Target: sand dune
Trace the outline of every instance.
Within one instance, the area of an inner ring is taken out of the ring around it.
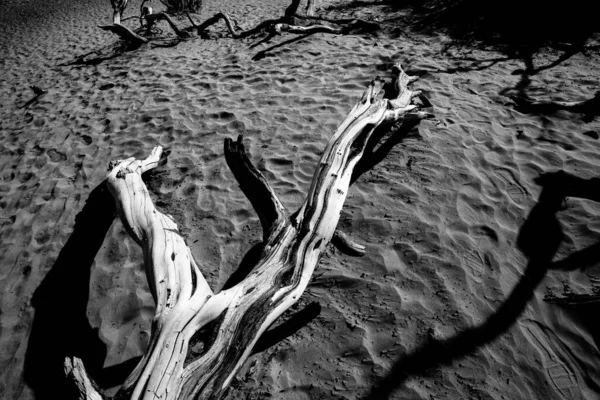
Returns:
[[[244,133],[252,161],[262,170],[288,209],[293,210],[303,201],[322,148],[372,77],[386,72],[394,61],[400,61],[416,76],[442,125],[424,122],[352,186],[339,226],[368,250],[363,258],[351,258],[331,248],[321,262],[306,293],[285,318],[309,306],[305,324],[290,336],[250,358],[229,392],[228,399],[432,399],[600,399],[600,333],[594,325],[599,303],[568,307],[544,301],[544,295],[581,294],[597,292],[600,272],[597,255],[570,258],[600,241],[600,204],[592,199],[600,168],[600,119],[562,110],[547,114],[518,112],[510,95],[520,91],[523,63],[492,51],[448,48],[450,37],[409,33],[390,25],[377,37],[316,34],[258,54],[292,35],[250,49],[251,41],[224,37],[211,40],[192,39],[170,48],[141,47],[92,66],[56,66],[78,56],[111,44],[116,38],[95,26],[110,19],[110,2],[24,1],[8,0],[0,4],[0,239],[1,312],[0,317],[0,397],[8,399],[51,398],[60,381],[64,355],[80,355],[104,388],[117,386],[147,346],[154,305],[143,272],[141,251],[113,216],[112,198],[101,187],[109,160],[146,156],[156,144],[170,149],[168,165],[149,177],[148,186],[157,206],[174,217],[213,289],[223,287],[249,250],[261,241],[260,223],[224,163],[222,141]],[[591,51],[530,76],[526,95],[542,101],[583,101],[594,97],[600,77],[599,53]],[[243,2],[207,2],[203,16],[224,10],[249,27],[263,19],[281,15],[288,2],[255,0]],[[333,2],[318,3],[334,17],[391,18],[403,12],[367,3],[339,10]],[[549,65],[561,55],[546,49],[533,58],[537,66]],[[30,84],[48,91],[36,101],[23,107],[34,96]],[[561,193],[567,200],[546,203],[545,193]],[[564,171],[562,178],[539,179],[540,175]],[[140,3],[133,1],[125,15],[133,14]]]

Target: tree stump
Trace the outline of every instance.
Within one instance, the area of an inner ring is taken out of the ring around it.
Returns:
[[[146,160],[129,159],[111,162],[106,183],[114,197],[119,215],[127,231],[143,250],[145,267],[150,288],[156,304],[150,343],[144,356],[117,394],[115,398],[142,399],[219,399],[249,356],[257,340],[278,317],[298,300],[305,290],[321,256],[330,241],[335,237],[334,244],[358,254],[364,253],[364,247],[355,244],[336,229],[356,164],[360,161],[374,131],[384,124],[405,119],[415,121],[432,117],[412,101],[421,92],[408,90],[408,85],[416,79],[405,74],[398,63],[393,68],[389,99],[379,96],[385,82],[380,78],[374,79],[330,139],[317,166],[306,199],[298,211],[289,215],[265,178],[247,156],[241,135],[237,140],[226,139],[224,145],[225,159],[240,187],[258,214],[263,232],[264,248],[257,266],[245,279],[230,288],[213,293],[172,218],[156,209],[142,180],[142,173],[160,164],[162,149],[157,146]],[[82,400],[105,398],[86,374],[80,360],[68,358],[65,362],[66,373],[76,382]],[[192,359],[188,359],[192,337],[203,340],[203,350]]]

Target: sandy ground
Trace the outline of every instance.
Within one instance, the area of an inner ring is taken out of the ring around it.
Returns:
[[[213,289],[222,287],[250,249],[261,242],[260,223],[226,167],[222,152],[222,140],[244,132],[252,160],[265,174],[287,207],[293,211],[302,201],[322,148],[372,77],[386,72],[398,60],[421,79],[415,86],[425,90],[443,126],[426,122],[392,149],[384,160],[353,184],[339,225],[368,251],[362,259],[342,255],[332,247],[321,261],[307,292],[285,318],[299,311],[305,321],[294,334],[250,358],[233,384],[228,399],[600,399],[600,332],[593,322],[599,311],[597,296],[600,285],[600,203],[595,202],[600,166],[600,118],[571,112],[521,113],[507,96],[523,86],[522,62],[491,51],[447,49],[449,37],[394,33],[367,36],[314,35],[270,50],[254,61],[259,52],[295,37],[289,35],[250,49],[251,41],[195,39],[171,48],[142,47],[96,65],[56,67],[61,63],[114,42],[114,37],[95,26],[111,19],[109,1],[3,1],[0,5],[0,346],[0,397],[8,399],[54,398],[65,355],[79,355],[104,388],[118,386],[147,345],[154,305],[144,276],[140,250],[113,217],[112,198],[100,188],[109,160],[148,155],[153,146],[163,145],[171,150],[168,164],[147,183],[158,207],[173,215]],[[578,54],[529,78],[525,92],[535,99],[576,102],[594,97],[600,77],[599,54]],[[288,1],[253,0],[218,5],[247,26],[282,13]],[[331,11],[330,15],[388,16],[385,6],[364,4],[349,11]],[[549,49],[533,58],[536,66],[550,65],[561,53]],[[49,91],[37,101],[23,108],[33,96],[30,84]],[[209,1],[204,15],[212,15],[218,8]],[[126,15],[138,8],[134,1]]]

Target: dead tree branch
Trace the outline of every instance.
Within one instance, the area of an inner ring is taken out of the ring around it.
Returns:
[[[245,30],[241,28],[238,23],[225,13],[219,12],[198,25],[193,20],[190,15],[190,11],[186,7],[187,2],[177,3],[187,16],[192,26],[200,37],[208,37],[207,28],[223,20],[231,36],[236,39],[244,38],[265,32],[269,34],[264,41],[268,41],[273,37],[284,32],[300,34],[310,34],[320,32],[334,34],[343,34],[371,32],[380,28],[378,23],[357,19],[333,20],[314,16],[314,2],[310,0],[306,3],[306,16],[299,15],[298,9],[302,0],[291,0],[282,17],[263,21],[252,28]],[[127,4],[127,0],[111,0],[113,11],[113,25],[100,26],[100,28],[115,33],[126,41],[139,45],[148,42],[148,38],[142,36],[121,24],[122,14]],[[152,8],[143,5],[150,0],[143,0],[140,10],[139,20],[141,27],[146,20],[146,27],[145,36],[149,36],[155,23],[164,19],[179,38],[187,38],[191,35],[186,31],[179,28],[166,12],[153,13]],[[319,21],[324,23],[303,25],[298,23],[300,20],[307,21]],[[171,5],[161,0],[167,6]]]
[[[235,141],[227,138],[224,143],[225,159],[240,187],[258,214],[263,228],[264,245],[258,265],[244,280],[218,293],[213,293],[172,218],[156,209],[141,178],[142,173],[160,164],[162,149],[158,146],[146,160],[127,159],[110,163],[107,184],[114,197],[119,215],[127,231],[142,248],[149,285],[156,304],[156,309],[150,343],[145,355],[117,394],[117,398],[144,399],[219,399],[251,353],[259,338],[278,317],[296,302],[304,292],[322,254],[334,237],[338,245],[361,255],[365,247],[355,244],[336,229],[355,167],[361,159],[375,130],[383,124],[405,119],[417,120],[429,117],[412,101],[419,93],[407,87],[415,78],[406,75],[399,64],[392,70],[391,96],[382,99],[380,95],[385,83],[380,77],[373,80],[329,141],[317,166],[305,201],[297,212],[288,216],[277,195],[262,174],[251,162],[240,137]],[[66,359],[66,370],[77,385],[81,398],[98,400],[102,397],[77,359]],[[190,357],[190,340],[203,340],[203,351]]]
[[[151,30],[155,23],[161,20],[165,20],[169,25],[176,35],[180,38],[187,38],[191,35],[189,33],[178,28],[177,26],[169,15],[163,12],[155,13],[150,12],[143,16],[146,21],[146,34],[149,34]]]
[[[126,41],[137,45],[147,43],[149,40],[139,35],[120,23],[115,23],[111,25],[107,25],[99,26],[100,29],[106,30],[116,34]]]

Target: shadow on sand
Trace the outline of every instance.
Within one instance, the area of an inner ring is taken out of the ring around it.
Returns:
[[[386,32],[393,37],[410,36],[413,32],[438,37],[439,32],[445,34],[450,40],[443,48],[444,55],[455,59],[457,66],[444,70],[422,72],[454,73],[484,70],[500,62],[518,60],[523,63],[523,67],[512,72],[521,77],[514,87],[504,89],[500,94],[509,97],[517,102],[516,107],[525,102],[535,102],[527,93],[533,76],[562,64],[579,53],[586,55],[600,51],[600,28],[591,1],[575,0],[567,6],[557,6],[541,0],[492,0],[488,1],[466,0],[385,0],[381,1],[354,1],[328,7],[322,12],[350,14],[363,12],[368,9],[375,9]],[[530,108],[531,113],[548,114],[560,109],[584,113],[584,121],[588,122],[600,114],[600,109],[595,97],[582,102],[583,110],[565,108],[559,103],[540,108]],[[490,57],[473,56],[472,50],[491,51],[502,55]],[[552,89],[557,90],[561,88],[549,88],[548,95]]]
[[[556,262],[551,262],[563,238],[563,233],[556,214],[562,209],[564,197],[577,197],[600,202],[600,193],[596,189],[600,183],[600,178],[585,180],[560,171],[542,175],[535,181],[543,187],[538,201],[529,214],[518,235],[517,246],[529,261],[523,275],[502,305],[481,325],[466,330],[448,339],[442,340],[432,339],[412,352],[404,355],[397,360],[386,377],[381,379],[363,399],[368,400],[380,400],[389,398],[393,391],[403,385],[410,377],[426,374],[428,370],[437,366],[447,365],[496,339],[509,329],[525,309],[535,290],[548,271],[553,269],[568,270],[584,269],[600,262],[600,242]],[[598,343],[600,333],[596,328],[594,340]],[[600,391],[600,387],[593,390]]]
[[[25,380],[33,389],[37,399],[57,399],[64,395],[67,388],[64,381],[63,364],[66,356],[76,356],[82,359],[91,376],[101,381],[99,374],[102,368],[107,349],[99,338],[97,330],[91,327],[86,316],[86,311],[89,294],[90,272],[94,259],[104,240],[106,234],[113,222],[116,211],[113,198],[103,182],[92,191],[81,212],[77,215],[73,232],[61,251],[55,264],[35,292],[32,299],[35,314],[25,360]]]

